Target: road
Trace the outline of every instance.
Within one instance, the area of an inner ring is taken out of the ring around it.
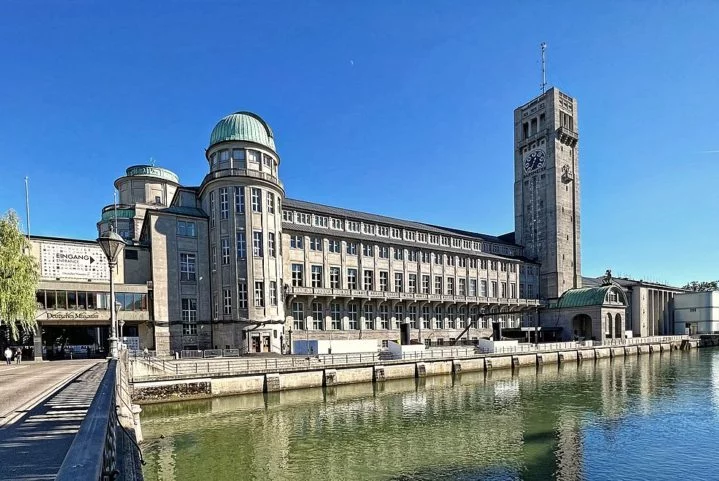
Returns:
[[[0,410],[3,414],[0,420],[0,481],[11,480],[50,480],[54,478],[84,418],[106,369],[104,361],[85,360],[36,363],[31,362],[17,366],[1,366],[0,371]]]

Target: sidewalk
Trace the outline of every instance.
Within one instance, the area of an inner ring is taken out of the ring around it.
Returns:
[[[0,371],[0,391],[5,402],[6,396],[15,394],[24,399],[30,397],[30,403],[35,403],[33,397],[47,395],[42,392],[72,378],[69,383],[25,412],[17,412],[19,401],[3,403],[5,425],[0,428],[0,480],[48,480],[54,478],[82,422],[105,372],[106,363],[94,361],[66,361],[64,362],[21,365],[13,368],[7,366]],[[22,406],[19,411],[25,411],[26,406]],[[75,365],[59,365],[70,362]],[[14,392],[21,385],[20,391]],[[85,371],[74,379],[81,371]]]

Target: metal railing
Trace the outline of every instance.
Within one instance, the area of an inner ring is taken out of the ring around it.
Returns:
[[[658,344],[684,341],[691,337],[687,335],[673,335],[671,336],[658,336],[644,337],[620,339],[619,338],[613,339],[606,339],[601,344],[601,346],[628,346],[644,344]]]
[[[96,480],[100,481],[117,478],[117,443],[116,436],[119,423],[116,408],[116,394],[117,360],[109,360],[107,369],[84,419],[66,456],[55,479],[59,481]]]

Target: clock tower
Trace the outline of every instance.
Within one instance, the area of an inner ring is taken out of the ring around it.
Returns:
[[[540,298],[549,300],[556,299],[568,289],[581,287],[579,190],[577,114],[577,101],[554,87],[547,91],[514,111],[515,223],[515,241],[524,247],[525,256],[540,262]]]

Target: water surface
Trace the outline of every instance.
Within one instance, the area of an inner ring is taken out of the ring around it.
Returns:
[[[719,479],[719,461],[715,445],[719,440],[719,349],[698,350],[629,357],[562,366],[548,365],[539,370],[502,371],[391,381],[376,385],[364,384],[143,406],[142,422],[144,435],[145,477],[146,481],[237,480],[512,480]]]

